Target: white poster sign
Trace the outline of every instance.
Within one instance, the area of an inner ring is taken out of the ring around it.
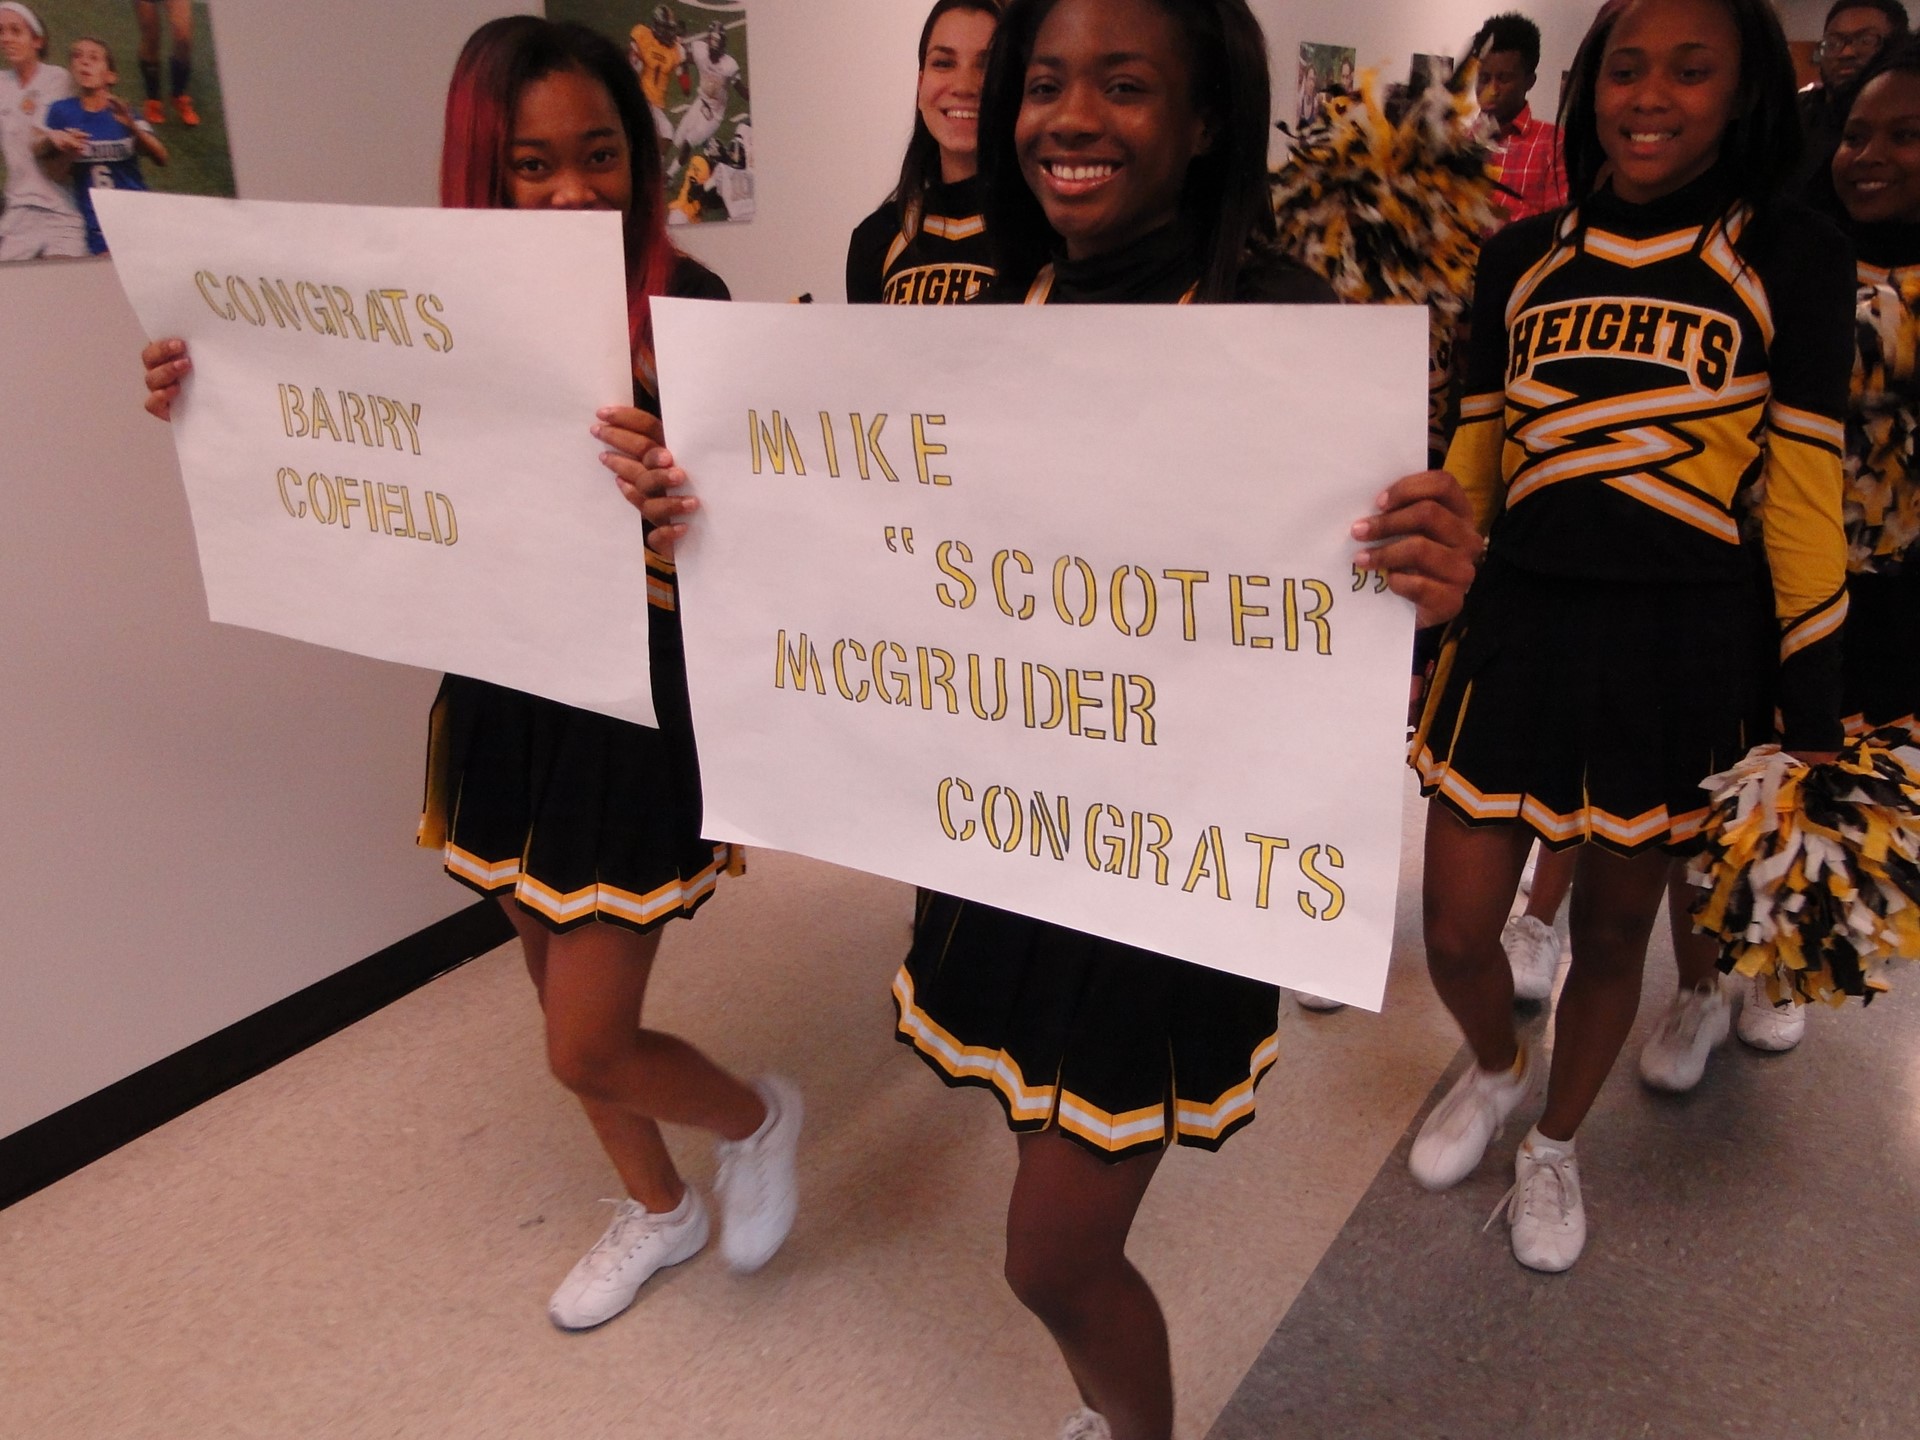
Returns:
[[[662,303],[655,309],[668,440],[704,506],[681,550],[682,613],[710,836],[804,852],[1218,967],[1377,1008],[1383,991],[1397,886],[1412,607],[1353,570],[1350,528],[1394,477],[1424,468],[1427,319],[1422,309],[1212,307],[852,308]]]
[[[642,524],[597,458],[603,447],[589,432],[598,407],[632,400],[619,217],[610,213],[425,210],[240,201],[101,191],[96,200],[121,281],[147,334],[185,338],[194,368],[173,416],[211,618],[371,656],[470,675],[640,723],[652,724]]]

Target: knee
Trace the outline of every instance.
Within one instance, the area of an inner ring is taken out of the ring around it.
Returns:
[[[1069,1242],[1055,1243],[1048,1238],[1009,1239],[1003,1272],[1009,1288],[1022,1305],[1052,1328],[1070,1323],[1079,1310],[1091,1268],[1084,1257],[1075,1253]]]
[[[551,1074],[567,1089],[582,1099],[611,1099],[615,1089],[614,1078],[621,1056],[619,1047],[604,1037],[561,1034],[550,1028],[547,1037],[547,1054]]]
[[[1423,938],[1430,972],[1448,975],[1471,974],[1486,962],[1489,937],[1469,922],[1461,907],[1451,905],[1441,898],[1428,900],[1423,919]]]

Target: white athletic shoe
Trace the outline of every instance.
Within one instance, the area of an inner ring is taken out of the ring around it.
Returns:
[[[1765,980],[1756,976],[1741,982],[1745,991],[1736,1026],[1740,1040],[1752,1048],[1769,1052],[1783,1052],[1795,1048],[1804,1036],[1806,1025],[1805,1007],[1795,1003],[1776,1007],[1768,996]]]
[[[1491,1140],[1520,1105],[1535,1103],[1544,1093],[1548,1066],[1545,1055],[1522,1046],[1518,1071],[1489,1072],[1472,1063],[1429,1115],[1415,1138],[1409,1157],[1409,1170],[1418,1183],[1431,1190],[1447,1189],[1473,1172]]]
[[[1703,1076],[1711,1051],[1728,1038],[1733,1006],[1724,987],[1716,980],[1703,989],[1678,990],[1639,1053],[1639,1073],[1650,1088],[1682,1094],[1696,1086]]]
[[[1544,1000],[1550,996],[1561,953],[1561,943],[1557,933],[1550,925],[1530,915],[1520,915],[1509,920],[1503,930],[1501,940],[1512,974],[1516,999],[1532,1001]]]
[[[1555,1274],[1571,1268],[1584,1249],[1587,1229],[1573,1142],[1550,1141],[1534,1129],[1516,1151],[1515,1184],[1505,1202],[1514,1256],[1523,1266]]]
[[[1306,992],[1295,991],[1294,995],[1297,1005],[1302,1009],[1322,1013],[1329,1013],[1345,1008],[1347,1003]]]
[[[654,1215],[632,1199],[603,1202],[616,1205],[616,1215],[596,1245],[574,1266],[550,1300],[549,1316],[557,1328],[583,1331],[602,1324],[627,1310],[646,1281],[658,1271],[691,1258],[705,1246],[709,1232],[708,1212],[698,1192],[689,1186],[680,1205],[672,1212]]]
[[[774,1257],[792,1228],[797,1208],[796,1155],[804,1108],[799,1089],[784,1077],[768,1074],[752,1082],[767,1108],[767,1116],[756,1134],[737,1142],[720,1142],[716,1148],[718,1166],[715,1187],[721,1214],[721,1253],[731,1269],[744,1274],[760,1269]]]
[[[1068,1417],[1057,1440],[1112,1440],[1112,1431],[1107,1421],[1098,1413],[1084,1407]]]

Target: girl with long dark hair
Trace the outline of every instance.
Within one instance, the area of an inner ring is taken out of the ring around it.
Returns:
[[[972,902],[936,894],[922,911],[911,950],[894,984],[899,1034],[948,1084],[986,1086],[1003,1102],[1020,1151],[1007,1217],[1006,1278],[1017,1296],[1048,1328],[1085,1402],[1061,1434],[1078,1439],[1163,1440],[1172,1433],[1173,1393],[1166,1327],[1152,1289],[1124,1253],[1133,1219],[1160,1162],[1173,1144],[1215,1149],[1254,1117],[1254,1089],[1278,1052],[1276,987]],[[1243,0],[1012,0],[996,34],[981,105],[980,155],[998,298],[1017,303],[1312,303],[1332,300],[1326,284],[1276,253],[1265,166],[1271,104],[1264,35]],[[1354,533],[1368,546],[1361,558],[1436,622],[1457,608],[1479,546],[1459,487],[1442,474],[1402,480]]]
[[[935,0],[921,31],[914,126],[893,194],[853,231],[845,271],[849,303],[956,304],[977,300],[993,278],[977,177],[979,112],[988,51],[1002,8],[1001,0]]]
[[[1851,338],[1853,271],[1845,240],[1812,214],[1778,199],[1800,150],[1791,58],[1768,0],[1610,0],[1578,52],[1561,124],[1572,208],[1508,227],[1486,245],[1478,271],[1467,394],[1448,460],[1490,532],[1488,557],[1445,647],[1414,750],[1428,807],[1424,893],[1429,970],[1476,1060],[1421,1126],[1409,1163],[1420,1183],[1442,1189],[1471,1173],[1510,1114],[1545,1095],[1545,1109],[1519,1149],[1508,1212],[1514,1256],[1535,1270],[1565,1270],[1580,1256],[1588,1229],[1573,1141],[1635,1020],[1647,941],[1674,858],[1696,848],[1707,799],[1699,784],[1773,733],[1764,692],[1770,680],[1790,750],[1818,760],[1840,745],[1840,635],[1847,609],[1840,456]],[[1570,919],[1572,961],[1559,1004],[1552,1060],[1520,1043],[1499,933],[1528,849],[1536,838],[1556,850],[1579,845]],[[1756,614],[1758,548],[1770,571],[1769,627]],[[1765,539],[1756,547],[1741,521],[1751,510]],[[1770,627],[1777,656],[1753,643]]]

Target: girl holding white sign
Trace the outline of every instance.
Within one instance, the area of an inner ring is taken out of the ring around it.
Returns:
[[[1448,460],[1490,532],[1489,556],[1442,655],[1413,756],[1428,796],[1425,902],[1430,973],[1477,1059],[1422,1125],[1409,1161],[1416,1180],[1438,1189],[1466,1177],[1511,1113],[1545,1095],[1545,1110],[1518,1150],[1508,1215],[1514,1256],[1533,1269],[1563,1271],[1580,1256],[1587,1228],[1573,1140],[1636,1018],[1646,944],[1675,856],[1696,848],[1707,801],[1699,782],[1736,762],[1773,728],[1761,690],[1772,672],[1787,747],[1809,760],[1828,758],[1841,741],[1839,640],[1847,605],[1840,455],[1852,352],[1853,270],[1844,238],[1811,213],[1777,200],[1799,151],[1791,56],[1767,0],[1615,0],[1602,9],[1576,58],[1562,129],[1574,207],[1513,225],[1488,243],[1479,265],[1466,400]],[[1572,962],[1559,1005],[1552,1061],[1518,1043],[1499,933],[1528,849],[1536,837],[1555,849],[1580,846],[1571,901]],[[1762,600],[1761,549],[1773,592]]]
[[[1166,1328],[1152,1290],[1124,1254],[1133,1219],[1165,1151],[1176,1143],[1214,1150],[1253,1117],[1255,1085],[1277,1054],[1277,988],[954,897],[933,896],[895,984],[899,1032],[948,1083],[993,1088],[1018,1135],[1019,1163],[1008,1212],[1006,1274],[1017,1296],[1051,1331],[1086,1405],[1067,1422],[1066,1437],[1165,1440],[1172,1432],[1173,1394]],[[1271,103],[1264,36],[1244,0],[1012,0],[995,38],[981,101],[979,140],[987,225],[1002,299],[1040,303],[1327,302],[1326,284],[1275,253],[1265,170]],[[1352,533],[1369,546],[1359,559],[1415,600],[1429,624],[1457,610],[1480,546],[1460,487],[1443,474],[1399,481]]]
[[[562,1329],[589,1329],[624,1311],[651,1274],[699,1253],[710,1233],[704,1201],[679,1175],[662,1140],[660,1122],[693,1126],[718,1135],[722,1254],[737,1271],[762,1267],[783,1243],[795,1214],[794,1160],[803,1107],[797,1089],[777,1075],[744,1084],[680,1039],[641,1026],[642,1004],[664,924],[693,914],[740,861],[732,846],[702,841],[700,793],[669,550],[691,501],[667,497],[651,506],[648,562],[653,693],[661,727],[656,731],[465,677],[447,676],[432,712],[427,801],[420,842],[442,849],[448,873],[483,894],[499,897],[518,934],[545,1017],[547,1052],[555,1075],[576,1094],[627,1191],[604,1235],[553,1294],[548,1313]],[[464,47],[448,94],[441,202],[451,208],[615,209],[624,216],[637,405],[602,408],[591,429],[609,447],[602,460],[632,496],[661,437],[653,396],[649,304],[654,295],[726,299],[725,284],[669,244],[654,123],[630,66],[614,45],[586,28],[517,15],[481,26]],[[181,341],[160,341],[144,350],[151,413],[167,419],[189,365]]]

